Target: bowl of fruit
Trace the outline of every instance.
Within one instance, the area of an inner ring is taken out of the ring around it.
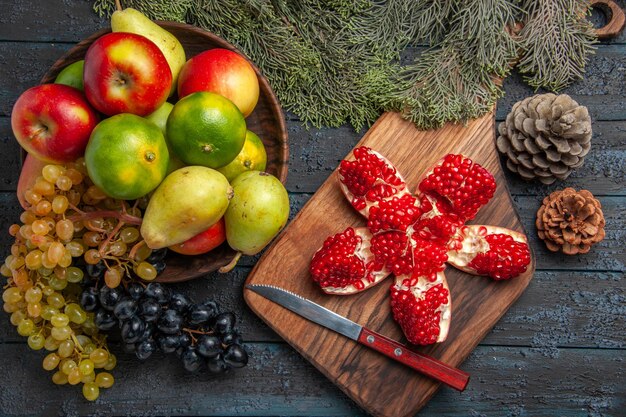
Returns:
[[[288,154],[287,133],[282,111],[279,103],[267,80],[255,65],[229,43],[209,32],[190,25],[172,22],[156,22],[163,31],[153,37],[163,36],[160,44],[174,52],[164,55],[168,65],[179,69],[172,71],[172,82],[167,84],[167,66],[152,57],[149,52],[139,53],[142,39],[134,35],[153,30],[143,25],[147,19],[132,9],[126,9],[127,16],[113,16],[112,29],[98,31],[79,43],[53,64],[41,80],[42,86],[54,83],[66,84],[84,91],[88,103],[95,111],[93,117],[100,121],[85,155],[89,177],[99,187],[100,197],[112,197],[132,202],[142,209],[148,199],[143,192],[162,180],[162,174],[154,175],[153,169],[134,169],[135,161],[118,162],[128,150],[124,144],[112,147],[107,144],[116,139],[121,142],[125,126],[134,125],[129,131],[142,131],[136,125],[142,123],[126,113],[141,115],[161,128],[169,153],[166,174],[184,166],[198,165],[216,169],[232,182],[237,175],[245,171],[263,171],[284,183],[287,175]],[[160,247],[150,253],[160,282],[178,282],[196,278],[232,264],[242,254],[253,254],[257,251],[227,242],[225,219],[216,222],[211,218],[211,226],[186,241],[165,236],[158,237],[163,241],[178,241],[173,245],[155,244]],[[24,172],[36,172],[42,168],[42,160],[59,161],[58,155],[37,158],[26,157]],[[171,230],[182,222],[173,221],[169,227],[162,218],[155,227],[161,230]],[[204,143],[202,135],[227,136],[225,140]],[[41,150],[32,146],[22,146],[39,157],[49,149]],[[228,150],[198,152],[193,146],[206,150],[214,147]],[[178,181],[171,180],[172,188],[180,188]],[[205,125],[198,127],[201,119],[209,119]],[[138,247],[139,253],[148,253],[147,248]],[[155,177],[153,181],[140,180],[151,176]],[[132,175],[123,174],[125,170],[133,171]],[[192,181],[189,187],[194,190],[196,183]],[[53,94],[40,94],[43,99]],[[50,142],[41,147],[51,148]],[[122,57],[115,61],[115,53]],[[26,103],[37,100],[31,97]],[[154,273],[150,268],[147,277]],[[89,122],[83,128],[90,129]]]
[[[286,127],[278,101],[259,69],[231,45],[206,31],[188,25],[166,22],[155,23],[131,7],[112,14],[111,29],[103,30],[82,41],[56,62],[43,78],[42,83],[23,92],[13,106],[11,117],[12,132],[25,152],[16,194],[23,211],[8,231],[14,239],[0,271],[6,279],[2,295],[5,310],[31,349],[49,351],[42,363],[55,384],[83,385],[83,396],[93,402],[101,389],[113,385],[112,371],[117,361],[106,340],[107,333],[118,329],[122,348],[144,362],[153,352],[176,353],[186,370],[219,373],[247,365],[248,359],[232,312],[222,311],[214,300],[195,300],[159,282],[185,281],[216,270],[229,271],[241,256],[258,254],[282,230],[289,217],[289,198],[285,188],[288,154]]]

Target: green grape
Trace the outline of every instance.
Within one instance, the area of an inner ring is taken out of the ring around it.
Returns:
[[[80,346],[80,349],[84,350],[85,346],[91,343],[91,339],[87,336],[83,335],[77,335],[76,338],[77,341]]]
[[[45,296],[47,297],[51,295],[55,292],[55,290],[49,286],[45,285],[42,289],[43,296]]]
[[[20,305],[20,303],[4,303],[3,306],[3,310],[7,313],[12,313],[22,309],[22,308]]]
[[[59,313],[54,315],[53,315],[50,321],[53,326],[56,327],[64,327],[68,325],[70,320],[67,314]]]
[[[70,253],[66,250],[63,255],[61,259],[59,260],[58,265],[65,268],[69,267],[72,263],[72,257]]]
[[[99,389],[98,385],[94,382],[89,382],[84,384],[82,389],[83,395],[88,401],[93,401],[97,399],[99,395]]]
[[[58,309],[62,308],[65,304],[65,300],[62,294],[56,292],[48,296],[46,300],[49,305]]]
[[[21,310],[18,310],[11,313],[10,321],[13,326],[18,326],[21,321],[27,317],[25,312]]]
[[[62,175],[57,179],[56,184],[56,185],[60,190],[65,191],[69,191],[72,187],[72,182],[70,178],[64,175]]]
[[[50,335],[51,336],[46,337],[46,342],[45,340],[44,348],[48,351],[55,351],[58,349],[60,341],[57,340]]]
[[[51,330],[51,334],[53,338],[60,341],[68,339],[71,336],[72,332],[71,328],[68,326],[64,326],[62,327],[53,327]]]
[[[28,303],[27,306],[27,311],[29,316],[35,318],[39,317],[41,313],[42,308],[41,304],[37,302],[38,303]]]
[[[81,256],[84,252],[84,248],[82,244],[78,241],[74,240],[75,241],[68,242],[65,247],[72,257],[77,257]]]
[[[28,337],[27,343],[29,347],[33,350],[40,350],[44,347],[45,341],[45,337],[38,333],[37,334],[33,334]]]
[[[82,376],[83,376],[79,368],[75,366],[70,372],[67,376],[68,381],[70,385],[76,385],[81,382]]]
[[[34,249],[25,256],[25,263],[26,267],[30,270],[36,270],[42,267],[42,252],[38,249]]]
[[[95,380],[96,384],[101,388],[110,388],[114,383],[114,379],[113,375],[107,372],[101,372],[96,375]]]
[[[59,279],[59,278],[55,276],[51,276],[48,281],[49,285],[54,289],[58,291],[60,291],[66,288],[68,284],[68,281],[63,279]]]
[[[50,164],[44,166],[42,170],[42,175],[44,179],[50,183],[55,183],[59,177],[65,173],[65,168],[59,165]]]
[[[18,324],[17,329],[18,333],[22,336],[29,336],[35,332],[36,330],[35,324],[34,324],[33,320],[32,320],[28,318],[24,319]]]
[[[84,274],[82,270],[76,267],[72,266],[71,266],[67,268],[66,275],[66,280],[71,283],[78,283],[82,281]]]
[[[44,319],[50,321],[51,319],[54,315],[59,314],[59,310],[56,308],[46,304],[42,307],[41,316]]]
[[[58,347],[58,351],[57,352],[59,356],[63,358],[67,358],[73,354],[75,349],[75,345],[74,343],[71,339],[67,339],[60,342]]]
[[[103,368],[108,371],[114,369],[117,363],[117,360],[115,355],[111,353],[109,353],[109,357],[106,364],[105,364]]]
[[[106,350],[101,348],[97,348],[90,353],[89,358],[97,365],[101,363],[103,367],[107,362],[109,358],[109,354]]]
[[[46,277],[50,276],[53,272],[53,268],[47,268],[42,266],[42,267],[37,270],[38,273],[43,276]],[[43,258],[43,253],[42,255],[42,260]]]
[[[23,296],[20,289],[15,287],[8,287],[3,293],[2,298],[5,303],[16,303],[22,300]]]
[[[87,317],[86,313],[78,304],[74,303],[69,303],[71,304],[66,305],[64,312],[68,316],[70,321],[77,324],[82,324],[86,321]]]
[[[59,367],[60,369],[64,374],[69,375],[69,374],[73,369],[77,367],[77,365],[75,361],[71,359],[64,359],[60,362]]]
[[[3,264],[0,267],[0,274],[5,277],[10,277],[12,276],[12,272],[9,267]]]
[[[138,264],[134,269],[136,274],[142,279],[147,281],[151,281],[155,279],[157,275],[157,272],[153,265],[147,262],[143,261]]]
[[[52,376],[52,380],[54,384],[59,385],[64,385],[68,383],[67,375],[60,371],[56,371]]]
[[[94,366],[94,362],[89,359],[83,359],[79,364],[78,369],[79,367],[80,371],[83,375],[87,375],[93,372],[95,367]]]
[[[121,230],[119,235],[122,242],[126,243],[127,244],[132,243],[138,240],[140,236],[140,234],[137,228],[131,227],[126,227]]]
[[[62,214],[68,209],[69,201],[67,197],[63,195],[58,195],[53,198],[52,204],[52,209],[54,213],[58,214]],[[71,230],[73,235],[73,225],[70,220],[61,220],[66,222],[70,222]],[[57,225],[57,234],[61,239],[61,234]],[[64,237],[63,240],[67,240]],[[70,238],[71,240],[71,235]]]
[[[83,349],[83,353],[90,355],[96,348],[96,344],[95,346],[93,343],[89,343],[85,345]]]
[[[141,245],[137,250],[135,254],[134,260],[138,262],[144,261],[145,259],[149,257],[152,251],[147,245]]]
[[[41,288],[36,286],[33,286],[26,291],[24,297],[25,301],[29,303],[37,303],[41,300],[43,295],[42,292]]]
[[[82,383],[95,382],[95,380],[96,376],[94,372],[91,372],[91,373],[87,375],[83,375],[81,381]]]
[[[51,353],[44,357],[42,365],[44,370],[50,371],[54,369],[59,365],[61,358],[55,353]]]

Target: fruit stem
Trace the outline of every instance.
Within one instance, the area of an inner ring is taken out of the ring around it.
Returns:
[[[112,231],[108,235],[106,239],[101,246],[99,253],[101,257],[104,257],[106,249],[108,245],[114,237],[121,229],[125,223],[121,220],[119,220],[118,223]]]
[[[242,252],[237,252],[233,259],[232,259],[230,263],[220,268],[219,268],[218,272],[222,273],[226,273],[231,271],[234,268],[241,257],[242,256]]]
[[[127,224],[138,225],[142,225],[142,219],[131,215],[126,213],[121,213],[117,211],[109,210],[99,210],[101,211],[85,212],[79,212],[79,214],[66,217],[72,221],[83,221],[98,218],[115,218]]]
[[[120,0],[115,0],[116,9],[119,11],[123,10],[121,4]]]
[[[128,255],[128,257],[129,259],[134,260],[135,255],[138,249],[146,244],[145,240],[141,240],[132,247]]]

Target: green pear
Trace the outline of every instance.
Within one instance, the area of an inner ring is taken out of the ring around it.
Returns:
[[[84,60],[79,60],[69,65],[62,70],[57,76],[54,83],[67,85],[78,89],[82,91],[84,90],[83,83],[83,74]]]
[[[169,161],[167,171],[167,175],[174,171],[187,165],[177,157],[176,157],[169,144],[167,140],[166,131],[166,125],[167,119],[172,110],[174,105],[168,102],[164,102],[159,108],[152,113],[144,117],[151,121],[159,127],[162,131],[165,137],[168,148],[169,154]]]
[[[170,95],[173,95],[176,90],[178,76],[182,68],[186,61],[186,56],[182,45],[174,35],[159,26],[138,10],[131,8],[126,8],[122,10],[116,10],[111,17],[111,27],[113,32],[129,32],[144,36],[156,44],[164,55],[169,65],[172,75],[172,85]]]
[[[277,235],[287,222],[290,208],[288,194],[282,183],[275,177],[265,172],[255,171],[247,171],[237,176],[232,182],[233,196],[224,216],[226,229],[226,236],[230,247],[246,255],[253,255],[259,252]]]
[[[205,230],[218,221],[224,214],[229,204],[233,191],[227,179],[216,170],[200,166],[187,166],[173,172],[165,178],[152,195],[146,209],[140,231],[148,247],[155,249],[166,247],[183,242]]]

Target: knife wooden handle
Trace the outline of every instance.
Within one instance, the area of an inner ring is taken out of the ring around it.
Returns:
[[[357,341],[362,344],[375,350],[421,373],[439,381],[457,390],[463,391],[469,382],[470,374],[450,366],[427,355],[410,350],[408,347],[386,337],[363,327]]]

